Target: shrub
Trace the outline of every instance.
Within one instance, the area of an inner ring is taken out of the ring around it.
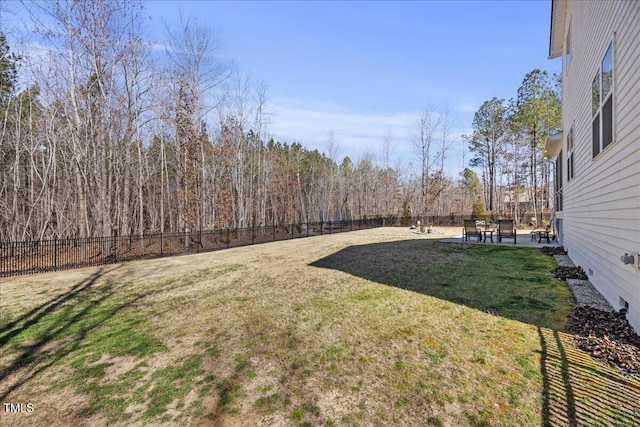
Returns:
[[[412,216],[411,209],[408,203],[409,202],[404,201],[402,209],[401,224],[403,226],[408,226],[412,224]]]
[[[472,218],[478,221],[488,221],[488,215],[484,202],[481,198],[477,198],[472,207]]]

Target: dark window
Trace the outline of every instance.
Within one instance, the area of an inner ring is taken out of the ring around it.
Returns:
[[[604,99],[610,92],[612,88],[613,70],[612,43],[610,44],[601,65],[602,71],[602,98]]]
[[[597,156],[599,154],[600,150],[600,116],[598,115],[594,118],[592,127],[593,143],[593,157]]]
[[[592,141],[593,157],[596,157],[600,152],[614,141],[614,113],[613,109],[614,85],[613,43],[610,43],[592,82]]]
[[[607,100],[602,108],[602,148],[606,148],[613,140],[613,98],[611,95]]]
[[[562,170],[563,160],[563,155],[562,150],[558,156],[555,163],[556,166],[555,171],[555,175],[554,184],[555,188],[554,207],[555,211],[563,211],[562,201],[563,184],[562,177],[563,172]]]
[[[600,107],[600,72],[599,69],[592,83],[592,115],[595,115],[598,111]]]
[[[572,127],[569,131],[567,138],[567,173],[568,181],[572,179],[574,175],[574,153],[573,155],[574,147],[574,131]]]

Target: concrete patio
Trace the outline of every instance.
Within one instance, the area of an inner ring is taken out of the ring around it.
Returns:
[[[516,230],[517,237],[515,247],[524,247],[541,248],[547,246],[551,246],[555,247],[560,246],[555,240],[550,243],[543,239],[539,244],[537,239],[533,240],[531,238],[531,229]],[[498,243],[497,233],[493,232],[493,241],[492,243],[488,237],[486,243],[483,241],[478,242],[476,238],[469,238],[469,240],[465,241],[462,234],[462,229],[461,234],[457,236],[439,240],[444,243],[463,243],[472,244],[491,245],[514,246],[514,242],[513,239],[505,239],[500,243]]]

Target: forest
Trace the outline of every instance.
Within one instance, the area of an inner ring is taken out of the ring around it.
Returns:
[[[235,65],[216,59],[216,33],[192,19],[181,19],[178,25],[167,26],[162,43],[149,41],[144,32],[144,3],[128,1],[60,1],[29,4],[30,43],[13,43],[8,36],[11,25],[3,21],[0,40],[0,241],[19,241],[74,237],[143,235],[147,233],[247,227],[317,221],[321,211],[326,221],[384,216],[409,217],[470,215],[474,204],[494,215],[527,220],[525,216],[549,212],[553,170],[542,156],[543,141],[560,127],[559,77],[537,68],[527,74],[513,99],[489,99],[475,112],[470,134],[461,137],[471,153],[468,166],[456,176],[447,176],[444,164],[454,139],[450,112],[426,109],[417,116],[413,146],[415,165],[394,164],[392,138],[382,136],[370,146],[380,148],[357,159],[339,156],[338,143],[330,134],[327,152],[305,148],[304,141],[279,141],[270,136],[266,83],[244,76]]]

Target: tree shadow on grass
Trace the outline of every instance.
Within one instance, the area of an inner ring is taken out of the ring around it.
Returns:
[[[337,270],[378,283],[430,296],[507,318],[543,327],[551,327],[564,323],[564,319],[557,321],[557,310],[562,309],[568,310],[567,303],[556,295],[558,285],[550,276],[548,258],[531,256],[536,249],[491,245],[476,245],[441,243],[428,240],[417,239],[354,246],[348,247],[312,263],[314,267]]]
[[[64,336],[66,331],[72,328],[76,322],[83,320],[92,306],[88,305],[82,310],[67,317],[61,323],[53,323],[38,331],[37,336],[18,345],[12,345],[12,340],[24,333],[28,333],[31,328],[36,328],[45,317],[60,311],[77,299],[82,299],[93,293],[94,299],[94,304],[98,305],[111,295],[113,284],[107,284],[94,288],[95,283],[106,273],[104,269],[99,269],[95,273],[71,287],[68,291],[60,294],[25,313],[0,328],[0,350],[9,353],[13,351],[18,353],[10,363],[0,371],[0,382],[5,382],[5,390],[0,396],[0,400],[4,400],[8,395],[54,364],[64,356],[69,353],[83,340],[90,329],[99,325],[105,318],[91,323],[74,338],[75,344],[68,347],[66,351],[54,351],[50,346]],[[22,375],[18,374],[21,368],[33,367]],[[115,267],[106,272],[112,271],[120,267]],[[57,357],[51,357],[53,352]]]
[[[572,344],[572,336],[566,333],[545,328],[538,328],[541,346],[540,362],[543,381],[543,403],[542,412],[543,426],[637,426],[640,422],[640,378],[622,375],[612,368],[593,359],[587,354],[576,349]]]
[[[51,299],[33,308],[0,328],[0,349],[13,337],[26,330],[48,314],[54,311],[60,306],[87,291],[104,274],[103,269],[100,269],[86,279],[79,282],[66,292],[62,293]]]
[[[109,324],[110,320],[119,313],[135,305],[142,299],[157,293],[163,292],[167,289],[161,286],[136,292],[122,292],[122,287],[111,278],[103,278],[106,274],[111,273],[122,266],[109,269],[102,268],[74,285],[67,291],[56,296],[3,325],[0,329],[0,351],[9,356],[8,363],[0,372],[0,402],[4,400],[27,383],[84,346],[106,338],[99,328],[107,326],[107,335],[127,335],[129,339],[123,340],[116,349],[124,354],[145,354],[162,348],[151,336],[147,339],[136,332],[136,328],[142,320],[134,318],[119,319],[115,324]]]
[[[420,239],[388,242],[348,247],[310,264],[315,267],[337,270],[378,283],[427,295],[537,326],[540,343],[540,370],[542,378],[542,411],[541,418],[543,426],[569,426],[592,425],[631,426],[640,423],[640,380],[622,375],[577,349],[571,343],[571,335],[565,334],[553,319],[559,307],[564,306],[565,313],[570,308],[565,301],[557,301],[549,287],[554,284],[543,258],[534,256],[535,249],[485,245],[448,244]]]

